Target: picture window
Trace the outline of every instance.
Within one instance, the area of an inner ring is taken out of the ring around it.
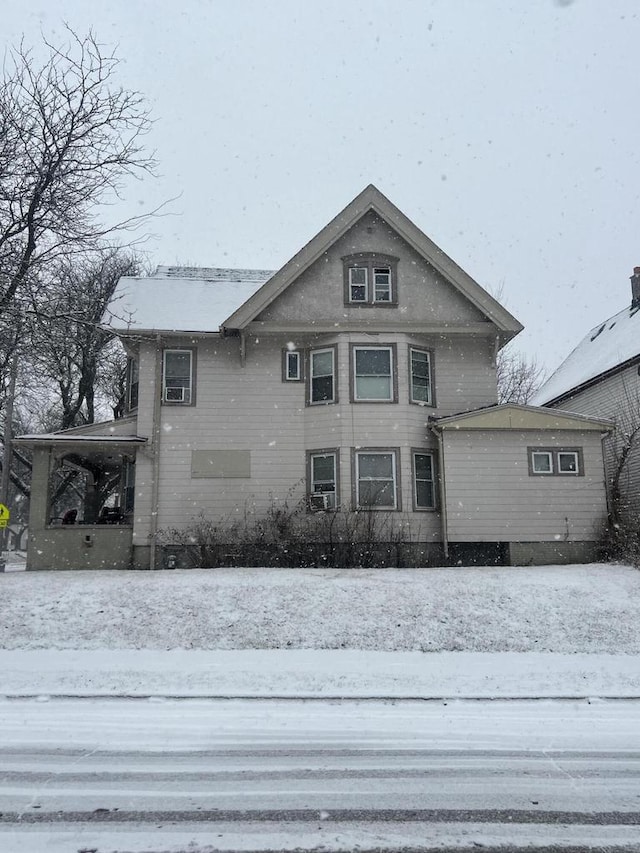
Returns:
[[[392,346],[369,347],[353,346],[352,351],[353,383],[353,400],[360,402],[394,402],[394,350]]]
[[[356,508],[396,510],[398,507],[397,468],[396,451],[389,451],[368,450],[355,452]]]

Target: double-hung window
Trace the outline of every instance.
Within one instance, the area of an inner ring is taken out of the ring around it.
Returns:
[[[394,375],[394,345],[372,347],[368,346],[352,345],[352,399],[357,402],[394,402],[396,398]]]
[[[414,502],[414,506],[416,510],[423,510],[434,509],[436,505],[435,484],[435,467],[434,454],[429,452],[413,451]]]
[[[357,509],[381,509],[394,510],[399,508],[397,481],[397,455],[395,450],[370,450],[355,451],[355,504]]]
[[[368,302],[368,275],[369,269],[365,266],[354,266],[348,268],[349,297],[349,301],[353,303],[364,303]]]
[[[127,393],[126,397],[127,403],[126,407],[128,412],[135,410],[138,406],[139,382],[139,363],[137,358],[128,358],[127,363],[127,368],[126,383]]]
[[[410,402],[422,405],[433,405],[432,381],[431,354],[425,350],[410,347],[409,353],[410,363]]]
[[[397,305],[397,258],[375,253],[359,253],[359,254],[343,257],[344,271],[344,298],[345,304],[375,305]]]
[[[162,396],[163,402],[176,404],[191,405],[194,401],[194,384],[193,380],[194,370],[194,351],[190,349],[179,349],[164,349],[163,354],[163,389]]]
[[[335,509],[337,504],[337,451],[332,451],[310,452],[308,457],[309,487],[309,507],[314,510],[325,509]]]
[[[309,404],[331,403],[336,402],[335,373],[335,347],[323,349],[311,350],[309,356]]]

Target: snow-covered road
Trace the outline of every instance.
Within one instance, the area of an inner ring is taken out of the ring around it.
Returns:
[[[329,849],[347,850],[356,836],[362,849],[441,841],[472,846],[490,839],[567,841],[584,846],[636,843],[640,816],[640,706],[637,701],[514,701],[393,702],[255,701],[44,700],[6,700],[0,704],[0,847],[3,851],[78,850],[181,850],[191,841],[217,849],[253,849],[324,844]]]

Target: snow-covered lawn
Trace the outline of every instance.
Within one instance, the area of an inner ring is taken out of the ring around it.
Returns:
[[[70,572],[8,573],[0,576],[0,649],[88,649],[111,648],[154,649],[350,649],[388,651],[542,652],[640,654],[640,571],[625,565],[599,565],[525,568],[457,568],[408,570],[256,569],[227,569],[166,572]]]
[[[539,697],[640,696],[640,571],[620,564],[537,568],[394,570],[315,570],[232,569],[173,572],[17,572],[0,575],[0,695],[70,695],[330,697]]]

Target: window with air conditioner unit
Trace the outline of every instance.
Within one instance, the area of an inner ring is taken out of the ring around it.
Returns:
[[[337,450],[308,452],[307,457],[308,495],[308,505],[310,510],[315,511],[337,509],[337,477],[338,473]]]
[[[162,399],[164,403],[169,404],[194,405],[194,395],[195,351],[191,349],[179,349],[164,349],[163,354],[163,376]]]
[[[309,497],[309,508],[313,511],[321,511],[330,509],[330,498],[328,494],[320,493],[312,493]]]

